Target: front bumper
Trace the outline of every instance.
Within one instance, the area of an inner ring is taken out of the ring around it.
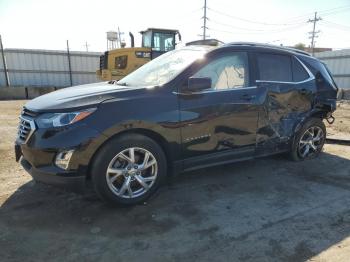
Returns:
[[[86,176],[78,174],[74,172],[67,172],[69,171],[62,172],[62,170],[54,166],[50,166],[38,168],[33,167],[28,161],[21,157],[20,159],[20,163],[23,167],[33,178],[36,181],[68,189],[75,191],[84,191],[86,187]]]
[[[25,143],[17,138],[15,145],[15,149],[16,159],[33,178],[36,181],[62,187],[76,191],[81,191],[85,189],[87,185],[88,175],[88,166],[93,155],[106,138],[95,130],[84,125],[77,124],[73,126],[54,130],[36,129]],[[55,161],[57,155],[61,152],[68,150],[75,150],[70,159],[66,170],[56,166]]]

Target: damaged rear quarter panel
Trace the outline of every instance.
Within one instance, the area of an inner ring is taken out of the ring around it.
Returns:
[[[311,77],[306,81],[299,82],[294,83],[290,82],[261,82],[257,83],[258,87],[265,90],[263,91],[264,97],[260,97],[263,104],[259,113],[259,116],[256,142],[257,140],[257,155],[265,155],[277,152],[285,151],[289,149],[290,142],[298,125],[312,113],[316,96],[315,79]]]

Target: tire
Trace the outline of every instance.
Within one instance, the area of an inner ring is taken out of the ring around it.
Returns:
[[[99,197],[110,203],[120,205],[133,205],[142,203],[157,191],[166,176],[167,168],[166,158],[162,149],[155,141],[145,136],[137,134],[126,134],[108,141],[98,152],[92,163],[91,175],[94,188]]]
[[[293,141],[292,148],[290,154],[292,160],[297,161],[301,161],[317,157],[321,152],[323,148],[325,142],[326,136],[326,128],[321,118],[311,118],[305,122],[302,127],[297,133]]]

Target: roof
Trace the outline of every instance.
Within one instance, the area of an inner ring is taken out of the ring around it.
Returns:
[[[141,34],[148,31],[152,30],[153,31],[169,32],[176,33],[180,31],[173,29],[156,28],[155,28],[149,28],[143,31],[140,31]]]
[[[312,56],[310,54],[304,51],[297,49],[288,47],[273,45],[260,43],[252,42],[231,42],[233,43],[228,43],[222,46],[245,46],[254,47],[267,48],[275,50],[282,51],[291,52],[301,54],[308,56]]]

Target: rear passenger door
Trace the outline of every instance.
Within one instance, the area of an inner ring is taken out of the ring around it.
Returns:
[[[293,135],[295,127],[311,109],[315,93],[314,84],[314,78],[311,73],[296,56],[283,53],[260,53],[254,54],[258,73],[256,82],[259,89],[263,90],[265,94],[263,104],[263,111],[260,112],[259,117],[257,135],[257,154],[267,154],[288,149],[290,139]]]

